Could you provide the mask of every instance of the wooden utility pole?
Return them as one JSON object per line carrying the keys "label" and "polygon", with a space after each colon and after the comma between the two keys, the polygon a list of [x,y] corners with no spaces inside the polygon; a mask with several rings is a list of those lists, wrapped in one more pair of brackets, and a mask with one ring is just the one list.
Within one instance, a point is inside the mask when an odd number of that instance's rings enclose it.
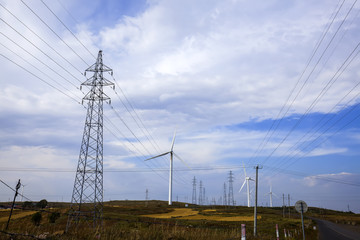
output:
{"label": "wooden utility pole", "polygon": [[15,200],[18,194],[18,191],[21,185],[20,180],[19,178],[17,185],[16,184],[16,189],[12,205],[9,217],[5,230],[7,230],[11,219],[11,217],[15,203]]}
{"label": "wooden utility pole", "polygon": [[290,205],[290,194],[288,194],[288,206],[289,210],[288,208],[289,216],[290,219],[291,217],[291,215],[290,210],[291,212]]}
{"label": "wooden utility pole", "polygon": [[285,217],[285,203],[284,192],[283,195],[283,217]]}
{"label": "wooden utility pole", "polygon": [[255,167],[256,171],[256,180],[255,185],[256,183],[255,194],[255,198],[254,215],[254,236],[258,235],[257,234],[257,208],[258,192],[258,169],[261,168],[259,169],[263,168],[258,166],[260,165],[258,165]]}

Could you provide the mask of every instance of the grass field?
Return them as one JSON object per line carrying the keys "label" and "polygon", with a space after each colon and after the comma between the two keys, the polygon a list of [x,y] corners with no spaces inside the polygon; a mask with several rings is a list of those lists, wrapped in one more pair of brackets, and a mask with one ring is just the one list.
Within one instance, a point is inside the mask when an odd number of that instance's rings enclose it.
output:
{"label": "grass field", "polygon": [[[33,214],[37,212],[35,211],[22,211],[16,210],[18,211],[13,211],[13,213],[11,219],[15,220],[16,219],[22,218]],[[0,223],[5,222],[7,222],[9,217],[10,210],[6,211],[6,216],[4,216],[0,217]]]}
{"label": "grass field", "polygon": [[[258,238],[253,237],[253,208],[239,207],[226,208],[222,206],[199,206],[191,205],[186,208],[183,203],[175,203],[170,208],[165,201],[151,201],[147,203],[143,201],[114,201],[104,203],[104,223],[102,229],[96,229],[81,227],[76,231],[72,230],[64,234],[67,220],[67,213],[69,205],[60,203],[42,211],[42,219],[39,226],[35,226],[30,219],[35,211],[15,210],[9,229],[10,233],[19,234],[16,239],[81,239],[149,239],[169,240],[196,239],[203,240],[214,239],[218,240],[241,239],[241,224],[246,224],[247,240],[258,239],[268,240],[276,238],[275,227],[277,223],[280,231],[280,239],[284,239],[284,229],[292,235],[287,240],[302,239],[301,230],[301,222],[298,215],[293,214],[291,218],[282,218],[282,208],[272,208],[258,207]],[[309,214],[316,217],[344,219],[345,222],[350,219],[356,223],[359,219],[359,214],[350,214],[333,211],[324,213],[309,208]],[[313,229],[315,222],[306,218],[305,225],[307,239],[317,239],[317,230]],[[48,218],[53,211],[60,212],[60,218],[54,223],[50,223]],[[0,219],[7,219],[8,211],[0,211]],[[0,239],[9,239],[10,235],[0,231]],[[4,229],[6,223],[0,221],[0,229]]]}

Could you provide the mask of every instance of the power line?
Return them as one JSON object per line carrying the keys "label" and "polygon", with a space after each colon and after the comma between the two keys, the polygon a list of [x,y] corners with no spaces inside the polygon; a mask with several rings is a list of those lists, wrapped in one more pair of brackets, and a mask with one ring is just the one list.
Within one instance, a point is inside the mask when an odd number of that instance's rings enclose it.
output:
{"label": "power line", "polygon": [[[328,83],[322,90],[319,95],[318,95],[310,106],[306,111],[291,129],[270,154],[265,159],[263,162],[264,163],[268,160],[283,143],[288,137],[302,121],[311,110],[315,106],[328,90],[327,86],[335,79],[335,81],[336,81],[338,77],[336,79],[335,77],[340,71],[344,66],[345,64],[360,45],[360,41],[333,76]],[[357,0],[356,0],[352,6],[349,10],[338,28],[323,52],[321,56],[318,60],[299,91],[295,97],[290,105],[291,106],[299,95],[300,92],[303,88],[305,84],[308,80],[323,56],[325,52],[328,48],[348,16],[350,12],[353,8]],[[358,54],[357,52],[355,56],[344,69],[344,71],[347,67],[357,55]],[[288,107],[288,111],[289,109],[291,107]],[[343,71],[342,71],[340,75],[339,76],[341,75]]]}
{"label": "power line", "polygon": [[[351,124],[353,122],[359,118],[360,118],[360,114],[358,114],[358,115],[342,127],[340,128],[336,131],[330,136],[329,136],[319,143],[315,145],[315,147],[313,144],[330,129],[343,119],[346,116],[343,116],[337,121],[325,130],[325,132],[323,133],[311,142],[305,146],[305,148],[310,146],[314,146],[314,148],[312,149],[314,149],[321,144],[328,140],[335,135],[340,131]],[[296,159],[299,159],[305,156],[310,152],[306,152],[308,153],[305,153],[301,156]],[[352,111],[358,106],[356,105],[350,110]],[[297,154],[295,155],[289,159],[289,161],[293,159]],[[288,164],[287,168],[288,167],[296,162],[292,162],[294,163]]]}
{"label": "power line", "polygon": [[[30,65],[34,68],[36,69],[50,79],[56,83],[60,86],[64,88],[67,91],[71,92],[71,91],[54,79],[47,74],[45,73],[40,69],[25,59],[21,56],[10,49],[0,42],[0,46],[1,45],[9,51],[11,52],[24,61]],[[73,93],[72,93],[75,97],[79,97],[77,96]]]}
{"label": "power line", "polygon": [[46,6],[46,7],[58,20],[72,35],[87,51],[88,53],[96,59],[96,57],[93,53],[92,54],[89,50],[78,38],[64,23],[49,7],[43,0],[40,1]]}
{"label": "power line", "polygon": [[80,89],[77,87],[67,79],[63,76],[58,73],[58,71],[56,71],[51,67],[47,64],[45,63],[37,57],[35,56],[23,47],[21,46],[13,40],[11,39],[3,33],[1,31],[0,34],[2,35],[18,47],[20,48],[34,58],[49,69],[63,79],[69,83],[74,86],[78,89]]}
{"label": "power line", "polygon": [[[272,152],[265,160],[264,162],[269,159],[272,155],[285,140],[289,135],[301,122],[311,110],[319,101],[329,89],[334,82],[340,77],[345,70],[357,56],[360,52],[360,51],[357,51],[355,55],[353,55],[358,47],[360,46],[360,41],[351,53],[342,64],[337,71],[333,76],[328,82],[327,84],[320,93],[314,101],[293,127],[283,139],[276,147]],[[334,123],[331,127],[326,130],[327,131],[334,126],[336,125]],[[346,115],[340,118],[340,120],[344,118],[347,114]],[[355,85],[355,87],[359,85],[359,83]],[[323,125],[318,129],[320,129],[325,125]],[[349,60],[352,55],[352,58],[349,62]],[[328,87],[327,90],[323,90],[327,87]],[[324,134],[321,134],[317,139],[321,136]],[[348,93],[344,96],[346,96],[350,93]],[[353,107],[351,111],[355,109]],[[335,123],[339,123],[339,119],[338,121]]]}
{"label": "power line", "polygon": [[[0,182],[2,183],[7,187],[14,192],[18,192],[17,191],[2,180],[0,178]],[[29,201],[33,201],[32,200],[23,195],[19,193],[16,193]]]}
{"label": "power line", "polygon": [[[111,122],[111,120],[104,115],[104,119],[110,123],[124,138],[127,142],[128,142],[134,147],[136,151],[142,155],[143,155],[144,159],[142,159],[139,156],[135,155],[140,161],[141,163],[146,165],[150,170],[151,171],[155,173],[161,178],[166,181],[168,180],[163,176],[156,172],[156,170],[155,170],[145,162],[143,160],[147,158],[145,156],[128,138],[124,136],[120,130],[118,129],[116,125]],[[120,140],[117,135],[112,132],[109,128],[104,125],[105,128],[117,139],[121,142],[121,138]]]}
{"label": "power line", "polygon": [[[360,187],[360,183],[353,182],[341,180],[339,179],[322,176],[316,175],[311,175],[298,171],[294,171],[282,168],[271,167],[266,165],[262,168],[280,173],[297,176],[313,178],[326,181],[331,182]],[[5,172],[44,172],[67,173],[72,173],[76,171],[74,169],[64,168],[5,168],[1,167],[0,171]],[[108,168],[104,167],[104,172],[108,172],[137,173],[144,173],[156,171],[161,172],[166,172],[170,171],[166,168],[148,169],[150,168]],[[225,166],[203,167],[199,167],[190,169],[186,168],[182,168],[174,169],[174,171],[183,172],[206,171],[228,170],[231,169],[240,169],[244,166],[233,166]],[[254,168],[249,166],[246,168]]]}
{"label": "power line", "polygon": [[59,56],[64,60],[71,66],[81,74],[83,74],[82,72],[69,61],[55,49],[46,41],[34,31],[29,27],[15,15],[8,9],[0,3],[1,8],[2,7],[10,14],[16,19],[25,27],[41,40],[44,43],[51,49]]}
{"label": "power line", "polygon": [[[116,94],[127,111],[140,129],[151,145],[160,152],[159,148],[160,149],[153,137],[149,132],[148,130],[139,116],[135,110],[135,109],[129,100],[124,93],[112,74],[111,75],[115,83],[120,90],[124,97],[127,102],[139,120],[139,122],[136,119],[132,113],[126,105],[122,100],[115,89],[114,90],[115,94]],[[70,32],[79,43],[91,54],[89,51],[81,41],[76,36],[56,14],[42,1],[43,3],[52,13],[65,28]],[[142,146],[143,145],[141,141],[139,139],[125,122],[120,116],[120,119],[123,123],[133,135],[139,142]],[[75,23],[78,23],[74,17],[72,15],[65,7],[65,6],[58,1],[59,3],[67,13],[68,13]],[[149,152],[145,147],[143,148],[148,152]],[[161,160],[165,161],[163,156]],[[119,114],[115,114],[118,116],[119,118]],[[140,122],[142,126],[142,128],[139,123]],[[185,184],[185,180],[183,179],[183,180]]]}
{"label": "power line", "polygon": [[[337,16],[345,1],[346,0],[343,0],[343,1],[338,9],[337,8],[336,14],[333,14],[334,16],[326,29],[317,44],[316,44],[312,54],[305,67],[297,81],[295,85],[291,91],[281,109],[277,115],[275,119],[278,119],[285,108],[303,76],[310,65],[310,64],[319,48],[333,23]],[[278,128],[283,119],[286,116],[296,97],[286,110],[272,132],[268,138],[268,136],[270,132],[273,128],[275,123],[275,121],[273,121],[265,136],[255,152],[250,159],[250,161],[256,157],[263,149]]]}
{"label": "power line", "polygon": [[52,61],[61,68],[75,79],[77,79],[80,83],[81,81],[66,69],[51,57],[46,53],[38,47],[26,37],[23,35],[9,24],[4,20],[1,17],[0,20],[2,21],[8,26],[12,29],[22,37],[29,43],[50,59]]}
{"label": "power line", "polygon": [[58,91],[64,95],[70,98],[76,102],[80,104],[81,104],[79,101],[74,98],[58,88],[53,85],[49,83],[45,80],[41,78],[27,69],[20,65],[14,61],[10,59],[1,53],[0,54],[0,55],[6,59],[19,67],[33,76],[37,78],[46,84]]}
{"label": "power line", "polygon": [[41,17],[31,8],[22,0],[20,1],[37,17],[43,24],[47,26],[47,28],[57,36],[71,51],[77,56],[88,66],[90,65],[70,46],[55,32]]}
{"label": "power line", "polygon": [[[309,140],[324,127],[328,123],[336,117],[338,115],[334,115],[326,120],[323,124],[314,131],[313,131],[327,116],[329,114],[347,97],[354,89],[360,85],[360,82],[358,82],[346,95],[342,97],[342,99],[337,102],[333,107],[333,108],[328,111],[321,119],[314,124],[312,128],[307,131],[294,145],[290,148],[288,150],[284,155],[283,159],[280,161],[282,162],[277,165],[283,165],[281,164],[286,162],[287,156],[295,152],[296,150],[295,146],[296,147],[297,145],[299,150],[303,145],[304,145],[306,141]],[[360,96],[360,92],[357,94],[344,105],[344,106],[348,106],[351,102]],[[311,133],[312,131],[311,135],[307,137],[307,140],[305,140],[300,144],[300,143],[304,138],[305,137]],[[349,111],[344,115],[346,115],[351,114],[349,113],[353,110]],[[356,107],[356,105],[355,104],[352,108]]]}

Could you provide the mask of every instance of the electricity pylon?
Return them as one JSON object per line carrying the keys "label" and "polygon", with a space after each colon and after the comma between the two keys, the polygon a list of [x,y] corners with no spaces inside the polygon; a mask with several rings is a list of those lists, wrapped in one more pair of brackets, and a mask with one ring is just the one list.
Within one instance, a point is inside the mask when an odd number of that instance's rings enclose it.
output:
{"label": "electricity pylon", "polygon": [[102,226],[103,208],[103,101],[111,100],[103,91],[104,86],[115,86],[112,82],[104,78],[103,73],[108,72],[112,73],[112,69],[103,64],[102,55],[102,51],[100,50],[95,64],[87,68],[85,72],[94,72],[93,76],[87,79],[81,86],[89,86],[90,90],[83,99],[88,101],[87,106],[87,112],[84,130],[76,173],[71,203],[66,229],[67,232],[73,226],[77,227],[81,223],[85,223],[96,228]]}
{"label": "electricity pylon", "polygon": [[224,181],[224,192],[223,201],[223,205],[226,206],[228,205],[227,199],[226,184]]}
{"label": "electricity pylon", "polygon": [[203,187],[202,182],[200,179],[199,192],[199,199],[198,203],[199,205],[203,205],[203,195],[202,197],[203,193]]}
{"label": "electricity pylon", "polygon": [[192,198],[192,204],[196,204],[196,180],[195,175],[192,182],[193,183],[193,187]]}
{"label": "electricity pylon", "polygon": [[228,200],[228,204],[229,206],[233,205],[234,207],[235,203],[234,205],[233,189],[233,174],[231,170],[229,173],[229,187]]}

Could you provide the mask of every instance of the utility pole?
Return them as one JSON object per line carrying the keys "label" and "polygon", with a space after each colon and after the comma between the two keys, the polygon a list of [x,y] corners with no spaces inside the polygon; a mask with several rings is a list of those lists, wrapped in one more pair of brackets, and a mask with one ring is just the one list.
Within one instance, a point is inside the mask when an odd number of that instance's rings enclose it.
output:
{"label": "utility pole", "polygon": [[228,197],[229,195],[228,200],[229,204],[228,204],[229,206],[234,205],[233,189],[233,175],[231,170],[229,173],[229,190]]}
{"label": "utility pole", "polygon": [[148,189],[146,189],[146,208],[148,205],[148,198],[149,200],[148,195]]}
{"label": "utility pole", "polygon": [[283,217],[285,217],[285,201],[284,192],[283,195]]}
{"label": "utility pole", "polygon": [[291,218],[291,213],[290,210],[291,212],[290,205],[290,194],[288,194],[288,208],[289,218]]}
{"label": "utility pole", "polygon": [[21,185],[20,180],[19,178],[17,185],[16,184],[16,188],[15,193],[11,209],[8,220],[7,224],[5,228],[5,230],[7,230],[10,222],[13,210],[15,204],[15,200],[18,194],[18,191]]}
{"label": "utility pole", "polygon": [[74,184],[70,209],[66,229],[66,233],[73,224],[76,228],[79,223],[86,222],[88,226],[91,225],[95,228],[102,226],[103,212],[103,102],[111,100],[103,91],[103,86],[110,86],[114,87],[113,83],[103,77],[103,72],[109,72],[112,74],[113,70],[103,64],[102,56],[102,52],[100,49],[96,62],[91,66],[85,70],[85,76],[87,71],[94,74],[80,85],[90,87],[90,91],[82,99],[87,101],[87,112],[76,174]]}
{"label": "utility pole", "polygon": [[255,167],[256,171],[256,178],[255,185],[256,183],[255,194],[255,198],[254,215],[254,235],[256,238],[257,232],[257,209],[258,193],[258,169],[262,169],[263,168],[258,166],[260,165],[258,165]]}
{"label": "utility pole", "polygon": [[195,175],[192,182],[193,186],[192,199],[192,204],[196,204],[196,180]]}
{"label": "utility pole", "polygon": [[223,201],[223,205],[225,205],[226,207],[227,203],[227,195],[226,188],[226,184],[224,181],[224,192]]}

